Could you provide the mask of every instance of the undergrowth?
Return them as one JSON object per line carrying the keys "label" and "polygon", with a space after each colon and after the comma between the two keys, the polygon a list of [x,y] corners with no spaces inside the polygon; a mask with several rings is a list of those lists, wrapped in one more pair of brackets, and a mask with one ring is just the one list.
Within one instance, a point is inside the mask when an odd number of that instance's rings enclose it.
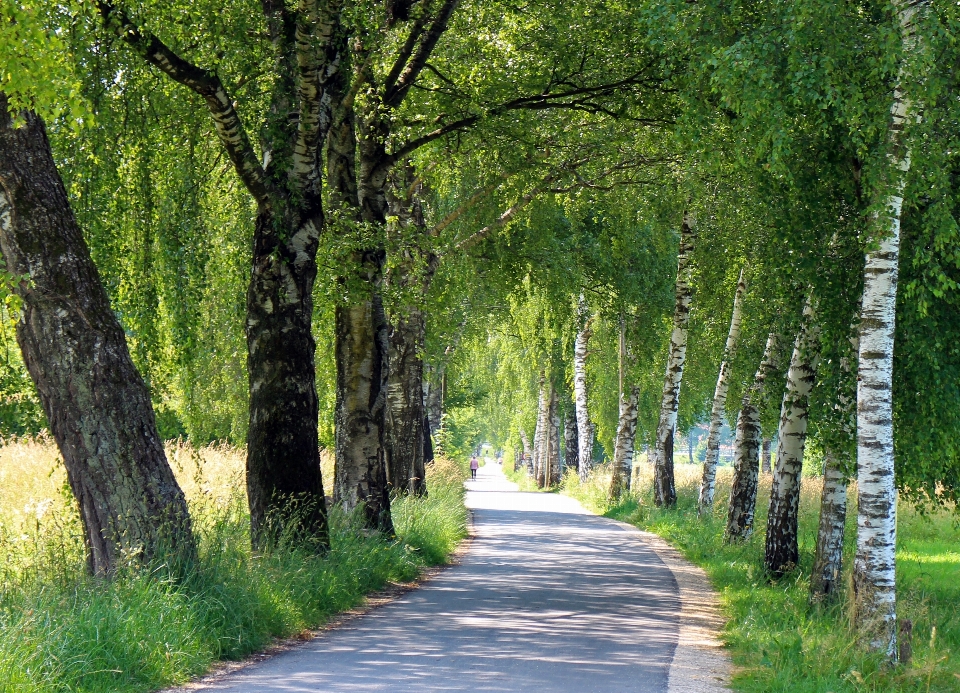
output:
{"label": "undergrowth", "polygon": [[[735,690],[753,693],[824,693],[937,692],[960,691],[960,538],[957,516],[948,510],[924,516],[902,503],[898,519],[897,577],[899,618],[913,620],[913,662],[892,669],[862,647],[850,626],[847,604],[842,600],[830,606],[809,605],[809,578],[815,547],[819,505],[820,479],[804,479],[800,508],[800,569],[774,583],[763,574],[763,538],[770,488],[770,475],[762,475],[757,511],[757,533],[743,545],[727,545],[722,538],[732,469],[720,468],[714,513],[699,519],[696,510],[700,465],[676,465],[678,503],[675,509],[658,509],[653,502],[651,469],[641,461],[631,496],[615,507],[609,507],[605,496],[610,475],[602,467],[584,485],[574,476],[565,477],[563,490],[594,511],[628,522],[664,537],[705,570],[720,597],[727,621],[724,637],[736,666],[733,682]],[[848,581],[856,533],[856,492],[851,493],[844,559]]]}
{"label": "undergrowth", "polygon": [[183,580],[171,581],[162,573],[128,572],[110,581],[93,580],[85,575],[79,522],[49,440],[25,440],[0,448],[0,552],[0,693],[91,693],[148,691],[184,681],[208,669],[215,660],[240,658],[267,645],[275,638],[291,636],[320,625],[339,612],[362,603],[365,594],[391,583],[413,580],[424,566],[443,563],[466,532],[466,511],[463,504],[464,465],[440,459],[428,469],[429,497],[397,499],[393,507],[398,540],[392,541],[365,533],[356,517],[331,509],[331,552],[319,557],[286,545],[262,557],[251,554],[242,480],[242,452],[224,446],[198,450],[182,445],[167,450],[188,497],[202,556],[197,568]]}

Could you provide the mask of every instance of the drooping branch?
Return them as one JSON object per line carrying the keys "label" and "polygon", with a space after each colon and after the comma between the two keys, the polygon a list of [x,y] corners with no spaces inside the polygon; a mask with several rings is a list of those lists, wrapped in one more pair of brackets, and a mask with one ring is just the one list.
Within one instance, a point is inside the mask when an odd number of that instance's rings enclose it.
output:
{"label": "drooping branch", "polygon": [[488,185],[476,192],[462,204],[453,210],[437,223],[429,232],[430,236],[436,237],[451,224],[457,220],[461,215],[499,187],[499,182]]}
{"label": "drooping branch", "polygon": [[439,40],[448,27],[450,20],[461,0],[445,0],[430,27],[423,35],[415,52],[392,86],[388,86],[384,93],[384,104],[390,107],[395,108],[400,105],[408,92],[424,68]]}
{"label": "drooping branch", "polygon": [[264,171],[255,153],[245,129],[229,95],[216,73],[194,65],[180,57],[154,35],[139,28],[123,11],[105,0],[96,0],[97,7],[102,17],[105,27],[123,40],[145,60],[175,81],[191,89],[203,98],[214,121],[218,136],[243,183],[261,208],[270,206],[269,188],[264,176]]}

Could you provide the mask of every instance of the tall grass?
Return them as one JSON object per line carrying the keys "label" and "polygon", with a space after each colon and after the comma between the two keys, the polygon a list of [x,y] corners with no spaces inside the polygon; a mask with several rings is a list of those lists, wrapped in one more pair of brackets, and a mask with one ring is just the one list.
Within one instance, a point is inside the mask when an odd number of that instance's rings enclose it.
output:
{"label": "tall grass", "polygon": [[[763,474],[758,499],[757,532],[746,544],[730,546],[723,541],[726,507],[732,473],[730,466],[718,469],[717,503],[712,514],[698,519],[696,510],[700,465],[676,465],[678,501],[676,509],[659,509],[653,504],[652,469],[641,459],[638,463],[632,495],[617,507],[610,507],[605,496],[610,474],[602,467],[583,485],[575,476],[565,478],[563,491],[579,499],[587,507],[663,536],[704,569],[718,592],[728,620],[724,636],[737,668],[733,683],[736,690],[749,692],[818,693],[960,691],[960,524],[952,508],[925,515],[904,504],[899,508],[897,553],[898,617],[914,622],[913,662],[893,669],[861,647],[850,625],[848,605],[844,600],[828,607],[809,605],[809,578],[815,548],[821,480],[817,478],[804,478],[800,504],[800,569],[775,583],[763,574],[763,544],[771,477]],[[856,533],[856,490],[850,497],[844,561],[848,580]]]}
{"label": "tall grass", "polygon": [[286,545],[262,557],[251,554],[242,474],[243,452],[225,445],[196,450],[182,443],[168,446],[168,455],[188,498],[202,557],[195,571],[176,583],[163,573],[125,572],[109,582],[94,580],[85,575],[79,522],[51,441],[42,438],[10,441],[0,449],[0,678],[0,693],[147,691],[186,680],[220,659],[239,658],[268,644],[273,638],[290,636],[322,624],[333,615],[361,603],[364,595],[388,583],[413,580],[424,566],[443,563],[467,529],[462,486],[465,469],[452,461],[439,460],[428,470],[428,499],[399,498],[394,505],[398,541],[388,541],[365,532],[355,517],[331,510],[332,550],[322,558]]}

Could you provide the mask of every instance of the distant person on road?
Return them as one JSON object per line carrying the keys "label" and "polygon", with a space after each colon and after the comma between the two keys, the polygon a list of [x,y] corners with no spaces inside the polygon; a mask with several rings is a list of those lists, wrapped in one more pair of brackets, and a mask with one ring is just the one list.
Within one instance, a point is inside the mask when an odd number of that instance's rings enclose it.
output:
{"label": "distant person on road", "polygon": [[472,456],[470,463],[471,478],[476,480],[477,475],[477,471],[479,467],[479,462],[476,456]]}

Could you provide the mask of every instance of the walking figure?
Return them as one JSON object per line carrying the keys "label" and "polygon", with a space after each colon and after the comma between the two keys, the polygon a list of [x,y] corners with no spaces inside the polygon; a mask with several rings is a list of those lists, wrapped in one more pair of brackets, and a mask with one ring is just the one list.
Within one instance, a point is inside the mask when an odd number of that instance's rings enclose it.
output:
{"label": "walking figure", "polygon": [[479,463],[477,458],[475,455],[471,458],[470,465],[471,476],[472,480],[477,478],[477,471],[479,467]]}

